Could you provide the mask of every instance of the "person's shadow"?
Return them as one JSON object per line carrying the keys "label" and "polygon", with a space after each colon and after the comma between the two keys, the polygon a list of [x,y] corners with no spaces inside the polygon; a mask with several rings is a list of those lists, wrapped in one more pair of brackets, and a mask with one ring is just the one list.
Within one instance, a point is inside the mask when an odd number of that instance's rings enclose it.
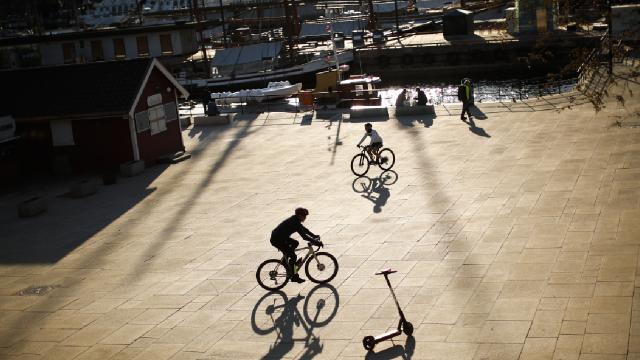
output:
{"label": "person's shadow", "polygon": [[473,117],[477,118],[479,120],[484,120],[488,119],[488,117],[479,107],[474,104],[469,109]]}
{"label": "person's shadow", "polygon": [[491,137],[483,128],[479,127],[477,127],[473,119],[471,118],[467,118],[462,121],[469,125],[469,131],[470,131],[474,134],[479,136],[489,138]]}
{"label": "person's shadow", "polygon": [[408,336],[404,345],[398,344],[384,350],[377,352],[370,351],[366,354],[365,359],[368,360],[378,360],[397,359],[410,360],[415,350],[415,338],[412,336]]}

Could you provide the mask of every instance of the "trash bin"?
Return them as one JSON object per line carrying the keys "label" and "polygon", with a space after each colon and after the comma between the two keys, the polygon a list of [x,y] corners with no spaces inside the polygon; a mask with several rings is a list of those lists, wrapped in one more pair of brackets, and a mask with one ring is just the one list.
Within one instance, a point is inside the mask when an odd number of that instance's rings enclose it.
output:
{"label": "trash bin", "polygon": [[352,34],[352,39],[354,48],[355,47],[359,47],[364,46],[365,38],[365,31],[361,30],[354,30]]}
{"label": "trash bin", "polygon": [[377,44],[381,44],[384,43],[384,31],[382,30],[374,30],[372,35],[373,43]]}
{"label": "trash bin", "polygon": [[344,33],[340,32],[337,32],[333,34],[333,38],[335,46],[339,49],[344,49],[345,39]]}
{"label": "trash bin", "polygon": [[299,93],[299,99],[302,105],[307,106],[311,106],[313,105],[313,101],[314,99],[312,90],[301,90]]}

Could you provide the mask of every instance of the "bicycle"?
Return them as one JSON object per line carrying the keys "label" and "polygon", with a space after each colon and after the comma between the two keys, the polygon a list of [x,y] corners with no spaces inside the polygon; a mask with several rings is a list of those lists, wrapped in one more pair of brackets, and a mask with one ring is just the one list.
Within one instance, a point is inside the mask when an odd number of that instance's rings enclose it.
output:
{"label": "bicycle", "polygon": [[[338,263],[335,257],[327,252],[319,252],[320,245],[314,250],[313,246],[309,242],[307,246],[296,250],[296,252],[307,251],[305,256],[298,259],[297,264],[304,264],[306,276],[313,282],[321,284],[329,282],[337,275],[338,267]],[[271,291],[278,290],[284,287],[289,281],[293,275],[291,270],[288,265],[287,257],[283,254],[282,259],[269,259],[261,263],[258,267],[256,273],[256,279],[259,285],[266,290]]]}
{"label": "bicycle", "polygon": [[383,170],[390,170],[395,163],[395,156],[392,150],[388,148],[383,148],[379,150],[378,155],[379,163],[370,158],[367,150],[368,150],[370,146],[361,146],[361,153],[354,156],[351,162],[351,169],[354,174],[358,176],[362,176],[366,174],[369,170],[371,163],[376,164]]}

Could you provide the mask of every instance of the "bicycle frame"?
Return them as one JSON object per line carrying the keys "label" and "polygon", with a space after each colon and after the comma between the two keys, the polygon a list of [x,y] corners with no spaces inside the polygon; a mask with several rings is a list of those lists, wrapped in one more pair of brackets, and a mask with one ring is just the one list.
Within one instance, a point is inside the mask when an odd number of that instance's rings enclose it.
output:
{"label": "bicycle frame", "polygon": [[[316,255],[317,250],[314,251],[313,246],[312,244],[308,243],[307,242],[307,247],[304,247],[296,249],[295,252],[307,251],[307,253],[302,259],[301,264],[303,264],[311,257],[312,259],[316,259],[315,253]],[[282,255],[282,263],[287,265],[288,261],[286,255]],[[318,249],[319,251],[319,246]]]}

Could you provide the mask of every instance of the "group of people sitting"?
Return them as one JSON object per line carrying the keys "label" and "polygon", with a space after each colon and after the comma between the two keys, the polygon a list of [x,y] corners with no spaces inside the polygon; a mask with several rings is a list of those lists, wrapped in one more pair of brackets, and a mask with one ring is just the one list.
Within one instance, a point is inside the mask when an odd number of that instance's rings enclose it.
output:
{"label": "group of people sitting", "polygon": [[[417,96],[415,97],[416,103],[416,105],[420,106],[424,106],[427,104],[428,100],[426,94],[420,88],[416,88],[416,90]],[[408,100],[407,95],[407,89],[403,89],[398,96],[396,100],[395,106],[398,107],[405,106],[405,102]]]}

